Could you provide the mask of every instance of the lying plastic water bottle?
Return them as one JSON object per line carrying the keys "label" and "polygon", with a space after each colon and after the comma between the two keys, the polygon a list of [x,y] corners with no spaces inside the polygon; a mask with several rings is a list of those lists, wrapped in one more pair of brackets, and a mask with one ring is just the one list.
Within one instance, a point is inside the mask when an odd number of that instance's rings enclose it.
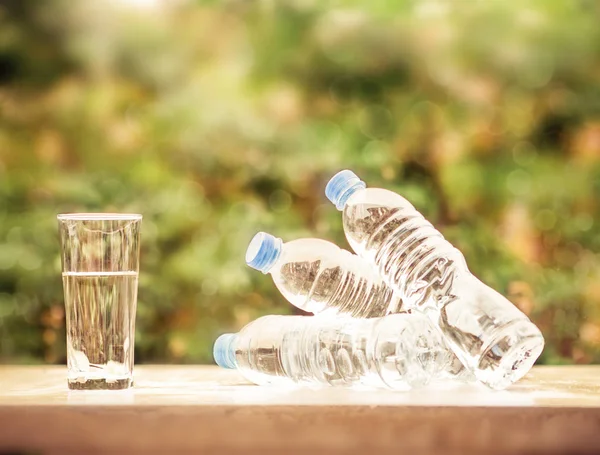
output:
{"label": "lying plastic water bottle", "polygon": [[330,242],[312,238],[300,239],[284,243],[280,239],[261,231],[251,240],[246,253],[246,262],[249,266],[266,274],[270,273],[276,286],[285,298],[296,307],[312,313],[326,313],[359,317],[379,317],[400,311],[401,302],[394,293],[383,281],[372,266],[354,254],[340,248]]}
{"label": "lying plastic water bottle", "polygon": [[424,311],[438,323],[448,344],[465,366],[473,371],[477,379],[494,389],[503,389],[526,374],[543,350],[544,340],[538,328],[506,298],[484,284],[471,274],[460,251],[455,248],[403,197],[389,190],[368,188],[352,171],[344,170],[332,177],[326,188],[326,196],[343,214],[343,225],[348,242],[357,254],[376,267],[385,282],[399,293],[405,305]]}
{"label": "lying plastic water bottle", "polygon": [[[267,233],[261,232],[254,236],[247,249],[246,260],[248,265],[262,272],[271,274],[276,286],[285,298],[296,307],[315,314],[335,316],[348,316],[364,318],[372,318],[402,312],[402,303],[398,296],[382,280],[373,267],[356,255],[340,248],[330,242],[312,238],[300,239],[284,243],[279,239]],[[452,361],[449,365],[440,368],[447,368],[447,377],[463,381],[473,381],[473,375],[465,369],[457,357],[449,350]]]}
{"label": "lying plastic water bottle", "polygon": [[215,341],[213,353],[216,363],[223,368],[237,369],[247,380],[260,385],[273,385],[320,386],[325,385],[382,387],[405,390],[427,384],[430,380],[444,375],[451,358],[439,332],[427,318],[419,314],[396,314],[381,318],[363,319],[302,316],[266,316],[253,321],[236,334],[223,334]]}

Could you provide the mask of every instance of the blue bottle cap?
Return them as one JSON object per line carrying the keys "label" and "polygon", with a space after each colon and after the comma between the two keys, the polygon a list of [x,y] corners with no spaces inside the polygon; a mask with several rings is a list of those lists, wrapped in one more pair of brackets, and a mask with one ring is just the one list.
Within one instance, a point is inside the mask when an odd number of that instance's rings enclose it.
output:
{"label": "blue bottle cap", "polygon": [[325,191],[327,198],[335,205],[337,209],[341,211],[352,194],[357,190],[366,188],[366,184],[355,174],[349,170],[342,170],[332,177],[327,184]]}
{"label": "blue bottle cap", "polygon": [[247,265],[266,274],[273,266],[277,261],[281,253],[283,243],[281,239],[277,238],[270,234],[263,232],[259,232],[252,239],[247,249],[245,258]]}
{"label": "blue bottle cap", "polygon": [[237,337],[237,334],[227,333],[218,337],[215,342],[213,348],[213,356],[217,365],[223,368],[230,369],[235,369],[237,365],[235,354],[235,341]]}

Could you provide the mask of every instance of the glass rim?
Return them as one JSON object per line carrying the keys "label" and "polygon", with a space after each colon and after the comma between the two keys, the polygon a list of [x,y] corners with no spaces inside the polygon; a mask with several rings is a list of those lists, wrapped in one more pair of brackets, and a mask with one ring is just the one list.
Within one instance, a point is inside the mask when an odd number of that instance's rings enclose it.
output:
{"label": "glass rim", "polygon": [[143,216],[141,214],[127,213],[65,213],[63,214],[58,214],[56,218],[60,221],[135,221],[142,220]]}

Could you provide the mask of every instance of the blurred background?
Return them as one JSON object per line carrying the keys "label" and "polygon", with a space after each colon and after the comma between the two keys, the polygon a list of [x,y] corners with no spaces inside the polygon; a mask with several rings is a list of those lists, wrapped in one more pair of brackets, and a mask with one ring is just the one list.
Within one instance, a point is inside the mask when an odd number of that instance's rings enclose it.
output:
{"label": "blurred background", "polygon": [[564,1],[304,0],[258,1],[126,0],[1,0],[0,5],[0,363],[65,362],[65,328],[56,213],[80,211],[141,212],[144,216],[136,343],[136,363],[209,363],[213,339],[267,313],[293,313],[267,277],[245,266],[243,253],[254,232],[263,229],[287,240],[308,236],[328,239],[347,249],[339,214],[322,193],[329,177],[342,168],[353,168],[370,186],[388,188],[402,194],[465,253],[472,272],[507,296],[541,327],[548,342],[540,363],[590,363],[600,361],[600,51],[600,3],[593,1]]}

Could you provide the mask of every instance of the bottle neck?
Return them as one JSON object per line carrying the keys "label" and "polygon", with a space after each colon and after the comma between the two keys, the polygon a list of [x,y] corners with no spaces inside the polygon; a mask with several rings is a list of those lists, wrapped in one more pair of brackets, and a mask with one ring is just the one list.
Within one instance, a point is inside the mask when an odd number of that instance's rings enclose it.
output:
{"label": "bottle neck", "polygon": [[338,210],[342,211],[347,201],[357,190],[366,188],[366,184],[355,174],[349,170],[344,170],[339,172],[331,178],[326,187],[325,192],[328,199],[335,205]]}
{"label": "bottle neck", "polygon": [[343,210],[347,202],[350,198],[352,196],[358,191],[366,188],[364,182],[359,181],[352,186],[347,189],[339,198],[336,203],[336,208],[341,211]]}

